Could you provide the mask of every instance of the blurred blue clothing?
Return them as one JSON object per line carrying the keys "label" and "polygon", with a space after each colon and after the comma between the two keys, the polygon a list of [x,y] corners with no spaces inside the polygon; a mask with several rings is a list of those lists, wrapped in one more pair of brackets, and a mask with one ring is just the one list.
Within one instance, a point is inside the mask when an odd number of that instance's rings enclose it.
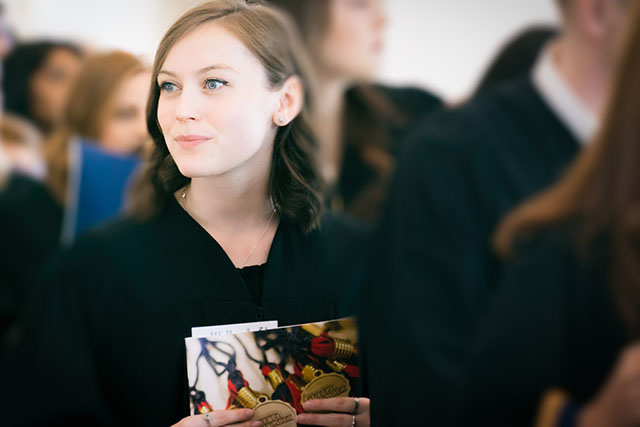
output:
{"label": "blurred blue clothing", "polygon": [[68,195],[65,208],[65,216],[62,234],[62,244],[69,244],[80,234],[86,230],[118,215],[123,209],[129,182],[142,161],[137,155],[117,154],[106,151],[97,144],[86,139],[78,138],[70,143],[70,164],[68,180]]}

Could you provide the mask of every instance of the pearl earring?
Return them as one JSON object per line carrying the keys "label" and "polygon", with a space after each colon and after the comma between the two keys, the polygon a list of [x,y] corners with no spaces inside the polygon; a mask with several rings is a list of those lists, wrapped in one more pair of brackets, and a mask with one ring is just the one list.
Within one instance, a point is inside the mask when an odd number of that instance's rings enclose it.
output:
{"label": "pearl earring", "polygon": [[278,124],[282,125],[282,124],[286,123],[284,122],[286,121],[284,117],[279,117],[277,120]]}

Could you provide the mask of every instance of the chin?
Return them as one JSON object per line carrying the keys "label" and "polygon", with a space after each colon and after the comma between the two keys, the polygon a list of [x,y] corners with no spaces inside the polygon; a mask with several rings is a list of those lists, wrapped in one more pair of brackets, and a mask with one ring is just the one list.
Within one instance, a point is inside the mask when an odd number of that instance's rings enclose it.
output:
{"label": "chin", "polygon": [[178,169],[182,175],[188,178],[202,178],[221,175],[228,171],[224,168],[216,167],[214,165],[208,164],[207,165],[197,164],[197,162],[187,164],[183,163],[177,163]]}

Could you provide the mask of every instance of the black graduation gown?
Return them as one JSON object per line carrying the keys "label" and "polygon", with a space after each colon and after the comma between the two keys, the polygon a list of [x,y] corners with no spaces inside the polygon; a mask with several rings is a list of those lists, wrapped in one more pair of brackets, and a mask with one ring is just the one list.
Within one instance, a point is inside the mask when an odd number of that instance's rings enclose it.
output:
{"label": "black graduation gown", "polygon": [[[389,177],[382,176],[363,157],[363,153],[360,147],[362,141],[356,140],[357,136],[353,134],[353,126],[376,126],[370,122],[377,119],[371,112],[371,106],[359,96],[357,90],[349,90],[346,95],[347,108],[354,116],[347,118],[344,131],[344,152],[338,181],[329,198],[330,203],[335,209],[336,203],[344,212],[360,220],[370,224],[376,222],[381,214],[388,189]],[[390,117],[387,125],[380,129],[389,143],[385,149],[394,161],[397,159],[401,144],[409,132],[414,128],[421,118],[438,110],[442,105],[441,99],[429,92],[412,87],[398,88],[375,86],[374,89],[389,102],[403,120],[395,124]]]}
{"label": "black graduation gown", "polygon": [[62,209],[43,185],[23,175],[12,173],[0,193],[0,341],[1,343],[7,330],[20,311],[27,295],[32,287],[38,273],[48,258],[55,252],[59,245],[62,220]]}
{"label": "black graduation gown", "polygon": [[[380,268],[365,298],[362,324],[368,366],[374,425],[444,425],[449,414],[457,408],[463,366],[467,358],[471,338],[494,290],[499,264],[491,248],[491,236],[499,220],[519,202],[551,184],[579,150],[579,143],[543,100],[528,77],[511,82],[477,97],[461,107],[433,115],[411,136],[401,157],[380,233],[375,265]],[[404,410],[406,403],[420,397],[422,411]],[[393,335],[393,347],[379,345],[378,335]],[[400,370],[392,363],[399,363],[408,370]]]}
{"label": "black graduation gown", "polygon": [[476,339],[466,380],[464,404],[459,412],[461,425],[494,426],[528,426],[534,423],[541,399],[545,393],[553,389],[563,390],[571,396],[574,404],[581,406],[591,401],[602,388],[616,363],[620,352],[630,340],[616,306],[613,294],[606,284],[607,246],[603,241],[597,242],[588,253],[578,255],[572,224],[561,224],[542,230],[522,240],[504,269],[497,294]]}
{"label": "black graduation gown", "polygon": [[222,249],[172,198],[160,216],[147,222],[120,221],[80,238],[69,252],[65,254],[26,312],[19,342],[7,358],[0,402],[3,416],[12,425],[41,425],[44,419],[51,424],[78,423],[89,425],[170,425],[188,414],[188,400],[184,338],[190,336],[192,327],[276,319],[283,325],[337,318],[351,313],[350,302],[345,296],[352,295],[362,273],[362,251],[356,247],[363,235],[330,217],[326,217],[320,230],[305,235],[292,223],[281,220],[268,257],[264,279],[262,303],[256,306],[239,273]]}

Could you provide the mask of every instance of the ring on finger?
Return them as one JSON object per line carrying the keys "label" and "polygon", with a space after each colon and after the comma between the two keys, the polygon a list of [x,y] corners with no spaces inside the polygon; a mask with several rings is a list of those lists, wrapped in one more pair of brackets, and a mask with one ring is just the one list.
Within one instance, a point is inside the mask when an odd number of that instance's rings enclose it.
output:
{"label": "ring on finger", "polygon": [[354,407],[351,413],[353,415],[357,415],[359,411],[359,399],[358,397],[354,397]]}
{"label": "ring on finger", "polygon": [[210,422],[210,415],[209,413],[205,413],[204,416],[205,422],[206,420],[207,425],[211,425]]}
{"label": "ring on finger", "polygon": [[352,422],[351,427],[356,427],[356,415],[352,415]]}

